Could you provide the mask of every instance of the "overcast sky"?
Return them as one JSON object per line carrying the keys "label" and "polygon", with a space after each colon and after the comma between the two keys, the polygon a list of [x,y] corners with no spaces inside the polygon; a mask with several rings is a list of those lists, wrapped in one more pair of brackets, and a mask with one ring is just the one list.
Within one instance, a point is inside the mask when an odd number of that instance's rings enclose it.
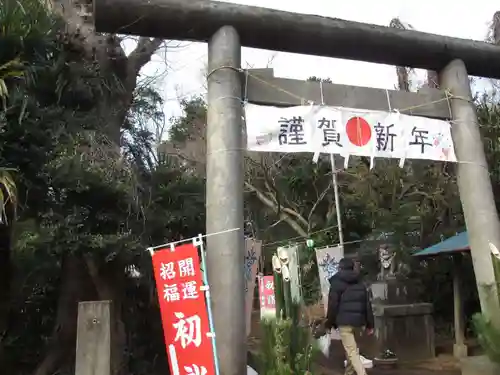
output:
{"label": "overcast sky", "polygon": [[[484,40],[487,34],[488,27],[495,11],[500,10],[500,5],[492,0],[477,0],[473,2],[445,0],[421,0],[417,1],[389,0],[350,0],[346,1],[330,0],[309,0],[305,1],[281,0],[229,0],[225,2],[274,8],[287,11],[312,14],[387,26],[392,18],[397,17],[417,30],[438,34],[477,40]],[[261,68],[268,66],[274,68],[275,76],[299,79],[305,79],[310,76],[329,77],[336,83],[393,89],[396,83],[394,67],[384,65],[344,60],[243,48],[242,55],[242,67]],[[153,75],[158,72],[168,72],[159,86],[166,100],[165,111],[167,118],[181,115],[178,99],[205,93],[204,76],[207,59],[207,45],[203,43],[182,43],[181,47],[169,50],[167,54],[168,69],[166,71],[163,57],[157,56],[144,68],[143,73],[147,75]],[[423,74],[416,78],[423,79]]]}

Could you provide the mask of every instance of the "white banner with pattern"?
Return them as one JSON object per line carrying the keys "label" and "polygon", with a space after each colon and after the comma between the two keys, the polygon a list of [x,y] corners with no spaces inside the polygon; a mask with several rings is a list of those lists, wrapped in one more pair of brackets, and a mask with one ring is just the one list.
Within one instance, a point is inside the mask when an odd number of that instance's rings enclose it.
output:
{"label": "white banner with pattern", "polygon": [[[316,254],[322,297],[326,317],[328,302],[328,296],[330,284],[329,279],[338,272],[338,263],[344,256],[343,246],[332,246],[330,247],[320,248],[316,249]],[[332,331],[330,338],[338,341],[340,338],[338,331]]]}
{"label": "white banner with pattern", "polygon": [[318,271],[320,280],[321,290],[323,301],[325,308],[325,314],[328,302],[328,294],[330,285],[329,280],[332,276],[336,274],[338,270],[338,265],[339,261],[343,258],[344,254],[342,246],[331,246],[333,247],[328,247],[316,249],[316,255],[318,267]]}

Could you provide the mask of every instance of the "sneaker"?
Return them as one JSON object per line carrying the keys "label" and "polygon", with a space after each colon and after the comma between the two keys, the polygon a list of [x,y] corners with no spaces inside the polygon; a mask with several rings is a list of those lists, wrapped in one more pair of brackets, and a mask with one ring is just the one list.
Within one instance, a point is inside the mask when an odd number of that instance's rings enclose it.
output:
{"label": "sneaker", "polygon": [[[364,356],[360,355],[360,358],[364,368],[367,369],[372,369],[373,367],[373,361],[366,358]],[[347,360],[345,360],[344,363],[344,367],[347,367]]]}

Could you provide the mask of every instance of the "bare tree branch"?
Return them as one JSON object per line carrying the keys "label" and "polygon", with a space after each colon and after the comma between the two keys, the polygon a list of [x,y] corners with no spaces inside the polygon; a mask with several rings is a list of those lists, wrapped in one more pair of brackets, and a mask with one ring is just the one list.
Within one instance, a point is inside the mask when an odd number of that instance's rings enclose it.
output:
{"label": "bare tree branch", "polygon": [[[275,183],[271,179],[268,172],[270,169],[270,167],[266,166],[264,162],[264,158],[262,156],[260,166],[262,170],[265,182],[264,182],[267,189],[270,197],[274,202],[278,210],[278,212],[283,211],[289,215],[295,217],[304,227],[308,227],[308,222],[300,213],[293,209],[282,206],[281,202],[280,195]],[[292,207],[292,204],[286,198],[286,196],[281,196],[285,200],[289,207]],[[276,164],[272,165],[275,166]]]}
{"label": "bare tree branch", "polygon": [[311,231],[312,217],[316,209],[326,196],[332,187],[332,183],[330,183],[325,190],[321,193],[316,201],[312,207],[309,213],[307,221],[308,222],[307,229],[308,233],[312,232]]}
{"label": "bare tree branch", "polygon": [[439,88],[439,77],[437,72],[430,70],[428,70],[427,73],[427,86],[430,88]]}
{"label": "bare tree branch", "polygon": [[279,215],[280,219],[289,224],[292,229],[303,238],[307,238],[307,233],[298,222],[293,219],[288,213],[283,210],[279,211],[277,206],[259,190],[251,184],[245,181],[245,186],[251,191],[256,194],[257,197],[260,201],[277,214]]}

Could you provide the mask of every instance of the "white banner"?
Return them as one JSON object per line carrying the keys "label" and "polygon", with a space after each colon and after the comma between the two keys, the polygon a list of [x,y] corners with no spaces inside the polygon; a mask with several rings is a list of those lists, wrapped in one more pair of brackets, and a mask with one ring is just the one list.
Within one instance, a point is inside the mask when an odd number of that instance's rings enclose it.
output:
{"label": "white banner", "polygon": [[327,308],[328,300],[328,294],[330,285],[329,280],[332,276],[336,274],[338,270],[338,265],[339,261],[343,258],[344,254],[342,246],[334,246],[332,247],[328,247],[316,249],[316,255],[321,288],[322,295],[323,301],[325,308],[325,313]]}
{"label": "white banner", "polygon": [[338,154],[345,157],[352,155],[379,158],[420,159],[456,162],[456,158],[451,135],[451,126],[450,122],[422,117],[405,115],[395,112],[373,111],[323,106],[300,106],[283,108],[246,104],[245,109],[247,132],[247,149],[251,151],[293,153],[304,152]]}
{"label": "white banner", "polygon": [[[328,297],[330,284],[329,279],[338,272],[338,263],[344,256],[343,246],[334,246],[332,247],[328,247],[316,249],[316,254],[322,297],[326,316],[328,304]],[[330,337],[334,340],[341,340],[338,331],[332,331]]]}

